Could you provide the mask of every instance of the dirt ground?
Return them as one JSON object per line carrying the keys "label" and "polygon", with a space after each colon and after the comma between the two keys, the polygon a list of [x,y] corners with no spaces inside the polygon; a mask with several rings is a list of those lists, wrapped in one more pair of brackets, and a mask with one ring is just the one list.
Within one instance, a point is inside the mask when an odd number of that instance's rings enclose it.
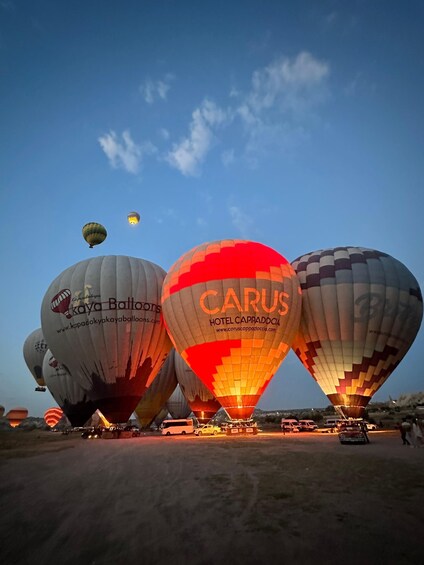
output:
{"label": "dirt ground", "polygon": [[424,522],[424,450],[404,447],[396,431],[370,433],[370,445],[341,445],[335,434],[294,434],[266,433],[251,437],[164,437],[152,434],[137,438],[117,440],[83,440],[76,434],[68,436],[46,432],[21,432],[17,431],[0,433],[0,525],[2,537],[0,562],[5,564],[34,565],[56,563],[63,565],[118,565],[122,564],[163,565],[261,564],[265,563],[321,565],[416,564],[424,562],[423,526]]}

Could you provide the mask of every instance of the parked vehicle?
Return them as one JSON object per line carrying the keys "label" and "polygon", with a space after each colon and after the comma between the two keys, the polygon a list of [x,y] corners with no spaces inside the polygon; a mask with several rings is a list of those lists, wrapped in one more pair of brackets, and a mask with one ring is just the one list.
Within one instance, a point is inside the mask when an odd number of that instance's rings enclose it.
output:
{"label": "parked vehicle", "polygon": [[194,425],[192,419],[173,419],[171,420],[163,420],[161,427],[161,431],[162,435],[176,435],[180,434],[184,435],[194,433]]}
{"label": "parked vehicle", "polygon": [[222,431],[220,427],[212,424],[204,424],[194,430],[195,435],[218,435]]}
{"label": "parked vehicle", "polygon": [[375,424],[370,423],[366,421],[364,421],[364,422],[366,426],[367,431],[374,431],[378,429],[378,426]]}
{"label": "parked vehicle", "polygon": [[281,421],[281,427],[282,431],[296,433],[300,431],[300,428],[299,421],[295,419],[283,418]]}
{"label": "parked vehicle", "polygon": [[346,420],[347,421],[341,421],[338,426],[338,434],[339,440],[341,444],[361,444],[370,443],[366,431],[366,426],[363,422]]}
{"label": "parked vehicle", "polygon": [[303,420],[299,420],[300,431],[307,431],[311,432],[316,430],[318,427],[316,423],[312,420],[308,420],[307,419]]}

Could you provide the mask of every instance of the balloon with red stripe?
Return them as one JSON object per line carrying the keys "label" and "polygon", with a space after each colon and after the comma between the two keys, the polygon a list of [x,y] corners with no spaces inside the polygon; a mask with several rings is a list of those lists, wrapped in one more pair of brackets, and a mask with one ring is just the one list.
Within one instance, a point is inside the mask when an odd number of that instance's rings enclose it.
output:
{"label": "balloon with red stripe", "polygon": [[293,338],[298,328],[301,308],[301,290],[296,274],[288,261],[276,251],[260,243],[242,240],[222,240],[200,245],[186,253],[172,266],[165,279],[162,294],[163,314],[167,328],[175,347],[185,361],[225,409],[231,419],[241,420],[250,418],[259,399],[288,352]]}
{"label": "balloon with red stripe", "polygon": [[58,407],[54,407],[49,409],[44,413],[44,419],[47,425],[52,428],[56,426],[62,418],[63,416],[63,411]]}

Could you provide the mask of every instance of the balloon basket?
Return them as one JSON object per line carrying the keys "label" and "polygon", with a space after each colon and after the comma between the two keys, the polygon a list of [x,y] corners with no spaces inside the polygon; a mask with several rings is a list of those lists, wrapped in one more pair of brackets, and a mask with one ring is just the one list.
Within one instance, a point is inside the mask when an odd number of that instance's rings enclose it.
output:
{"label": "balloon basket", "polygon": [[258,435],[258,428],[255,422],[251,421],[232,421],[227,424],[226,431],[226,436],[245,435]]}

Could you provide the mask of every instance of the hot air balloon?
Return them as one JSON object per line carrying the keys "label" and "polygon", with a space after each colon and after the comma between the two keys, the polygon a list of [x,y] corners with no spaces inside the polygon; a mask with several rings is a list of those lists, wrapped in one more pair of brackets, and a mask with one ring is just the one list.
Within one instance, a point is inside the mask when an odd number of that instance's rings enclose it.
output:
{"label": "hot air balloon", "polygon": [[133,211],[128,214],[127,219],[129,224],[134,225],[138,224],[140,220],[140,216],[138,212],[134,211]]}
{"label": "hot air balloon", "polygon": [[179,385],[190,408],[196,417],[199,423],[204,424],[211,420],[221,407],[220,403],[216,400],[210,391],[195,374],[179,354],[175,352],[175,369]]}
{"label": "hot air balloon", "polygon": [[[165,273],[160,267],[146,260],[123,256],[100,256],[80,262],[68,268],[53,281],[45,295],[41,310],[42,328],[54,356],[87,392],[89,398],[102,413],[110,423],[126,422],[134,410],[143,394],[153,381],[171,347],[161,316],[160,294]],[[68,289],[71,297],[67,312],[57,312],[55,297]]]}
{"label": "hot air balloon", "polygon": [[162,367],[152,383],[143,395],[136,408],[135,411],[139,424],[143,428],[149,427],[160,410],[168,400],[175,389],[177,385],[177,381],[175,372],[174,357],[175,350],[171,349]]}
{"label": "hot air balloon", "polygon": [[22,421],[26,419],[28,415],[28,411],[26,408],[20,407],[15,407],[17,408],[13,408],[6,414],[6,418],[8,419],[10,426],[14,428],[20,425]]}
{"label": "hot air balloon", "polygon": [[162,408],[154,418],[154,423],[157,428],[159,428],[163,421],[167,418],[168,414],[168,410],[166,406]]}
{"label": "hot air balloon", "polygon": [[93,222],[89,222],[83,226],[82,231],[82,235],[89,245],[90,249],[97,245],[101,244],[107,237],[107,232],[105,227],[98,223]]}
{"label": "hot air balloon", "polygon": [[70,375],[66,368],[55,359],[50,350],[47,350],[43,362],[43,374],[47,388],[70,422],[72,426],[83,426],[89,419],[95,411],[96,407],[92,401],[88,398],[87,392],[83,389],[78,381]]}
{"label": "hot air balloon", "polygon": [[178,384],[174,391],[171,395],[166,404],[166,408],[171,415],[173,419],[184,419],[188,417],[191,413],[191,409],[189,406],[179,385]]}
{"label": "hot air balloon", "polygon": [[338,411],[346,417],[361,417],[369,401],[398,365],[412,344],[421,324],[423,309],[421,290],[415,278],[403,264],[389,255],[375,250],[357,247],[337,247],[308,253],[295,260],[293,264],[300,281],[303,293],[302,315],[298,333],[293,341],[293,350]]}
{"label": "hot air balloon", "polygon": [[238,240],[224,240],[200,245],[183,255],[171,268],[165,279],[162,296],[163,312],[168,331],[177,351],[225,409],[230,418],[238,420],[249,419],[259,399],[290,348],[293,337],[298,327],[301,305],[301,291],[295,272],[285,258],[272,249],[260,243]]}
{"label": "hot air balloon", "polygon": [[44,419],[47,425],[52,428],[56,426],[62,418],[63,416],[63,412],[60,408],[56,407],[55,407],[48,409],[44,414]]}
{"label": "hot air balloon", "polygon": [[45,383],[43,376],[42,369],[43,360],[48,347],[41,328],[40,328],[33,331],[26,339],[23,346],[23,353],[25,361],[38,386],[37,386],[36,390],[40,390],[44,391]]}

